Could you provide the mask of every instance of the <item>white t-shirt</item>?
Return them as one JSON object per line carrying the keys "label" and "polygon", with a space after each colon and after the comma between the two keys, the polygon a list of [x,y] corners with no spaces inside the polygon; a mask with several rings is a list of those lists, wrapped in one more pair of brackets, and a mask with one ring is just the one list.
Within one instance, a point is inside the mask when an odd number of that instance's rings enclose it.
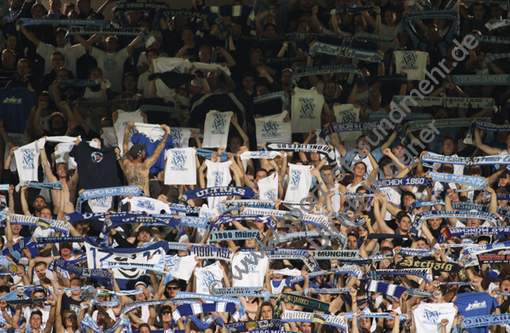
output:
{"label": "white t-shirt", "polygon": [[225,112],[215,111],[214,110],[208,112],[206,116],[204,127],[204,138],[202,146],[205,148],[214,148],[227,147],[229,130],[230,126],[230,121],[233,115],[232,111]]}
{"label": "white t-shirt", "polygon": [[125,62],[129,56],[128,52],[127,47],[115,53],[109,53],[100,50],[94,47],[90,55],[97,60],[98,66],[102,69],[104,78],[109,80],[111,83],[111,88],[110,88],[113,92],[122,93],[122,86],[124,67]]}
{"label": "white t-shirt", "polygon": [[[337,122],[342,123],[346,123],[359,122],[360,112],[360,108],[356,108],[353,104],[343,104],[339,105],[333,105],[333,112],[335,116]],[[362,133],[361,131],[350,131],[346,132],[339,132],[342,141],[356,141]]]}
{"label": "white t-shirt", "polygon": [[161,211],[164,211],[165,214],[169,214],[171,211],[168,205],[160,200],[152,198],[146,197],[133,197],[131,198],[126,198],[121,201],[122,206],[123,205],[129,202],[130,206],[129,212],[141,213],[146,212],[150,214],[161,214]]}
{"label": "white t-shirt", "polygon": [[446,332],[450,332],[455,319],[456,310],[453,303],[422,303],[414,310],[414,320],[416,324],[416,331],[419,332],[436,333],[434,332],[441,333],[441,320],[445,318],[448,319],[449,323],[446,327]]}
{"label": "white t-shirt", "polygon": [[[140,110],[138,110],[131,112],[126,111],[122,110],[118,110],[118,118],[114,125],[115,132],[117,137],[117,144],[121,152],[121,156],[124,154],[123,149],[123,141],[126,127],[128,123],[132,121],[136,123],[137,122],[143,123],[143,118],[142,114]],[[131,148],[133,145],[129,139],[129,143],[128,147]],[[134,133],[133,128],[130,132],[130,138]]]}
{"label": "white t-shirt", "polygon": [[300,200],[307,197],[309,192],[312,181],[312,177],[311,170],[314,166],[306,166],[289,163],[289,181],[285,197],[285,201],[294,202],[300,202]]}
{"label": "white t-shirt", "polygon": [[410,80],[420,80],[420,81],[425,79],[425,74],[423,70],[426,68],[427,64],[428,53],[419,51],[394,51],[396,68],[396,73],[399,73],[403,71],[407,73],[407,79]]}
{"label": "white t-shirt", "polygon": [[259,191],[259,200],[268,200],[272,201],[273,200],[278,199],[278,173],[274,172],[273,174],[265,178],[258,180],[257,184]]}
{"label": "white t-shirt", "polygon": [[137,88],[138,90],[142,90],[142,96],[145,98],[150,98],[150,82],[148,78],[149,74],[150,74],[148,70],[140,75],[138,79]]}
{"label": "white t-shirt", "polygon": [[256,133],[257,143],[260,147],[264,142],[277,143],[292,143],[292,133],[291,122],[285,122],[284,119],[287,115],[288,111],[281,112],[283,113],[257,118],[255,118]]}
{"label": "white t-shirt", "polygon": [[[268,264],[268,260],[267,256],[261,259],[253,257],[252,253],[248,252],[242,252],[232,258],[232,267],[242,267],[243,269],[247,268],[249,273],[243,273],[242,275],[242,279],[233,279],[233,287],[263,287],[264,279]],[[234,275],[237,276],[241,275],[239,272],[233,272]]]}
{"label": "white t-shirt", "polygon": [[[231,161],[227,161],[222,163],[214,163],[209,160],[205,160],[207,167],[207,187],[227,186],[232,180],[230,172],[230,167]],[[215,208],[222,200],[226,200],[227,198],[225,195],[220,197],[208,197],[208,203],[210,208]]]}
{"label": "white t-shirt", "polygon": [[38,168],[40,152],[41,145],[44,146],[44,142],[40,144],[36,141],[21,147],[14,152],[18,174],[20,179],[20,183],[26,181],[38,181]]}
{"label": "white t-shirt", "polygon": [[165,179],[164,181],[165,185],[197,185],[196,158],[196,151],[192,148],[175,149],[170,149],[165,152],[165,157],[166,161],[165,168]]}
{"label": "white t-shirt", "polygon": [[45,73],[50,72],[53,68],[51,60],[51,55],[56,52],[61,52],[64,56],[64,63],[63,67],[69,70],[77,78],[76,63],[77,59],[86,54],[86,50],[84,46],[80,44],[73,45],[69,44],[65,45],[63,48],[59,47],[55,47],[49,44],[44,43],[40,42],[37,48],[36,52],[40,55],[45,59]]}
{"label": "white t-shirt", "polygon": [[217,281],[221,281],[224,275],[222,270],[220,266],[220,262],[216,261],[214,264],[204,267],[195,269],[196,282],[197,282],[195,293],[210,294],[210,286],[212,282]]}
{"label": "white t-shirt", "polygon": [[292,96],[291,113],[291,117],[292,133],[305,133],[316,129],[321,128],[321,115],[324,102],[324,98],[323,95],[318,93],[316,88],[314,87],[308,90],[307,89],[295,88]]}

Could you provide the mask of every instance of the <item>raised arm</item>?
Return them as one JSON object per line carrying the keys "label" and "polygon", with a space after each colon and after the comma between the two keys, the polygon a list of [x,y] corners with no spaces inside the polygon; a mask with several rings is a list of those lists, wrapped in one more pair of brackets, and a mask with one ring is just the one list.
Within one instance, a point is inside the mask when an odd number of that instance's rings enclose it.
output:
{"label": "raised arm", "polygon": [[385,221],[385,216],[387,204],[387,197],[385,193],[377,193],[379,194],[375,194],[374,201],[374,215],[376,219],[376,221],[379,226],[379,230],[381,233],[394,234],[395,232],[394,230],[389,227],[388,226]]}
{"label": "raised arm", "polygon": [[43,166],[45,174],[49,181],[50,182],[57,182],[58,180],[53,173],[52,170],[51,166],[47,157],[47,155],[44,146],[43,146],[40,151],[40,155],[41,163]]}
{"label": "raised arm", "polygon": [[150,167],[156,162],[164,148],[165,147],[170,130],[167,125],[164,124],[160,126],[165,132],[164,136],[161,140],[153,154],[149,158],[145,160],[144,164],[149,167]]}
{"label": "raised arm", "polygon": [[228,68],[231,68],[235,66],[236,65],[236,61],[235,60],[229,52],[224,48],[220,46],[219,46],[217,47],[216,48],[216,52],[222,54],[226,61],[225,63],[222,63],[222,65]]}
{"label": "raised arm", "polygon": [[128,54],[131,55],[135,47],[141,42],[142,38],[141,36],[137,36],[127,47]]}
{"label": "raised arm", "polygon": [[132,121],[126,125],[126,127],[123,141],[123,145],[124,157],[123,155],[124,162],[128,161],[129,151],[129,141],[130,137],[129,134],[131,130],[134,126],[134,122]]}
{"label": "raised arm", "polygon": [[475,133],[474,131],[475,137],[475,146],[485,152],[486,154],[491,155],[497,155],[501,154],[502,150],[502,149],[497,148],[488,146],[488,145],[482,143],[480,132],[479,128],[475,128]]}
{"label": "raised arm", "polygon": [[77,41],[84,46],[89,53],[91,53],[93,49],[93,48],[92,44],[87,41],[82,37],[76,34],[75,39]]}
{"label": "raised arm", "polygon": [[29,41],[30,41],[37,47],[39,46],[40,42],[40,41],[35,35],[28,31],[25,27],[21,27],[21,31]]}

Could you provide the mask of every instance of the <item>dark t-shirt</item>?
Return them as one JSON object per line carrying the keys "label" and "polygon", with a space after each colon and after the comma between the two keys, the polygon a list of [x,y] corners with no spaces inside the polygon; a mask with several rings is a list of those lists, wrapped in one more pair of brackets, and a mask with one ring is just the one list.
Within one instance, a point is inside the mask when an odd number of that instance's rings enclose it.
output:
{"label": "dark t-shirt", "polygon": [[93,148],[87,143],[82,141],[78,146],[73,147],[70,153],[70,157],[74,157],[78,166],[79,178],[78,190],[85,189],[93,189],[118,186],[117,161],[115,151],[115,147],[100,149]]}
{"label": "dark t-shirt", "polygon": [[81,300],[79,301],[73,299],[64,294],[62,298],[62,304],[61,313],[62,317],[64,316],[64,312],[68,310],[72,310],[75,311],[76,315],[78,316],[80,312],[81,308],[80,306],[82,302]]}
{"label": "dark t-shirt", "polygon": [[36,94],[25,88],[2,88],[0,91],[0,116],[3,120],[3,127],[10,133],[24,133],[30,108],[36,105],[38,100]]}

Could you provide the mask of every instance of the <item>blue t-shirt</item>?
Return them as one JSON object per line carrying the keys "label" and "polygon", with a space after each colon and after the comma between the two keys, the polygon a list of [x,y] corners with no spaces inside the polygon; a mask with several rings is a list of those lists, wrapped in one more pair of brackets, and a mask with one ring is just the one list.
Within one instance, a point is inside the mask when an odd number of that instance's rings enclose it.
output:
{"label": "blue t-shirt", "polygon": [[[149,158],[153,154],[161,140],[154,142],[149,138],[145,135],[140,133],[136,133],[131,137],[131,141],[135,144],[141,144],[145,143],[147,146],[145,150],[146,154],[146,158]],[[150,169],[150,173],[158,173],[164,170],[164,159],[165,161],[164,153],[167,149],[174,148],[173,139],[171,135],[168,135],[167,141],[163,151],[160,155],[158,159]]]}
{"label": "blue t-shirt", "polygon": [[[457,306],[459,311],[458,316],[472,317],[489,315],[497,308],[499,308],[499,304],[496,299],[491,297],[487,292],[478,292],[476,293],[464,293],[457,296],[457,300],[453,303]],[[476,328],[472,328],[466,329],[470,333],[489,333],[489,327],[478,327]]]}
{"label": "blue t-shirt", "polygon": [[19,88],[4,88],[0,89],[0,116],[3,120],[3,126],[8,133],[25,133],[25,129],[31,106],[32,107],[36,105],[38,101],[36,94],[25,88],[17,87]]}

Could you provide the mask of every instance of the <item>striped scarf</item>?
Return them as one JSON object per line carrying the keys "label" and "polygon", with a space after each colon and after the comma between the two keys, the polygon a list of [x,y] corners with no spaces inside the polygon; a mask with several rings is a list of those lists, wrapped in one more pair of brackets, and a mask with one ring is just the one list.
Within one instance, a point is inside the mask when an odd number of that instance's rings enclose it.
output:
{"label": "striped scarf", "polygon": [[240,313],[237,311],[235,303],[219,302],[221,303],[188,304],[179,305],[176,309],[172,314],[173,322],[178,321],[181,317],[186,316],[199,314],[209,312],[228,312],[232,314],[233,317],[237,322],[240,318]]}

